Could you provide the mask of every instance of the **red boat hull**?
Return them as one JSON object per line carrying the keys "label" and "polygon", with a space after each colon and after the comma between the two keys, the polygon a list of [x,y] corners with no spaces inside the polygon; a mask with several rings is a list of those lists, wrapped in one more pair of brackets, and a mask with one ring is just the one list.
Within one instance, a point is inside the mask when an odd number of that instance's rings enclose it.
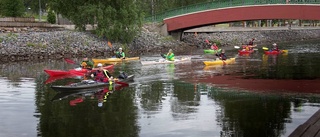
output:
{"label": "red boat hull", "polygon": [[254,50],[245,51],[241,50],[240,51],[239,49],[238,54],[242,55],[246,54],[250,54],[254,52]]}
{"label": "red boat hull", "polygon": [[[51,70],[45,69],[44,71],[50,76],[54,77],[55,76],[71,75],[71,74],[73,75],[82,76],[87,73],[91,70],[84,69],[72,69],[68,71],[58,70]],[[103,68],[110,71],[111,70],[114,68],[114,65],[110,65],[103,67]],[[97,70],[98,70],[98,68],[94,68],[93,70],[92,68],[91,72],[93,72]]]}

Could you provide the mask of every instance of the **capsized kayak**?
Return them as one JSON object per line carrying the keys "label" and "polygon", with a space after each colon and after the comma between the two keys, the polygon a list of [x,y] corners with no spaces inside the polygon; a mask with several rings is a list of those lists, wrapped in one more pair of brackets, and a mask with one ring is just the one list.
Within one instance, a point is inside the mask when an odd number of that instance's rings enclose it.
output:
{"label": "capsized kayak", "polygon": [[[66,92],[73,92],[83,90],[101,89],[102,87],[102,89],[109,85],[109,83],[99,82],[98,82],[91,80],[84,80],[78,83],[74,83],[69,85],[57,85],[51,86],[51,88],[57,91]],[[125,79],[117,79],[116,82],[115,81],[116,85],[118,83],[117,81],[122,82],[126,82],[133,81],[134,77],[134,75],[130,75]]]}
{"label": "capsized kayak", "polygon": [[224,61],[220,60],[210,61],[203,61],[206,66],[213,65],[225,65],[230,64],[235,62],[235,58],[232,58],[228,59]]}
{"label": "capsized kayak", "polygon": [[206,49],[205,48],[204,53],[211,54],[215,54],[222,51],[220,50],[222,49],[214,50],[210,49]]}
{"label": "capsized kayak", "polygon": [[102,63],[115,62],[130,61],[134,60],[138,60],[141,58],[139,57],[127,57],[124,59],[117,58],[113,58],[99,59],[93,59],[91,60],[95,63],[93,64]]}
{"label": "capsized kayak", "polygon": [[186,58],[176,59],[174,61],[170,61],[163,59],[158,60],[160,61],[141,61],[142,66],[143,65],[147,65],[160,64],[169,64],[173,63],[174,64],[178,63],[191,62],[191,58],[189,57],[184,57]]}
{"label": "capsized kayak", "polygon": [[289,51],[287,50],[272,51],[266,51],[265,49],[264,53],[267,54],[272,54],[273,55],[278,54],[287,53]]}

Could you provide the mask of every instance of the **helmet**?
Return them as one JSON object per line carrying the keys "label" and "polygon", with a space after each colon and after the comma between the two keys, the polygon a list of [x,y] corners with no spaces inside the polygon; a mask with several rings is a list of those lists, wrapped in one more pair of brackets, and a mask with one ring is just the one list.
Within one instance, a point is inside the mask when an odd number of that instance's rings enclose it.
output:
{"label": "helmet", "polygon": [[276,46],[278,44],[274,43],[273,42],[273,46]]}
{"label": "helmet", "polygon": [[101,67],[104,66],[100,63],[99,62],[97,66],[99,67]]}
{"label": "helmet", "polygon": [[122,50],[122,48],[119,48],[119,50]]}

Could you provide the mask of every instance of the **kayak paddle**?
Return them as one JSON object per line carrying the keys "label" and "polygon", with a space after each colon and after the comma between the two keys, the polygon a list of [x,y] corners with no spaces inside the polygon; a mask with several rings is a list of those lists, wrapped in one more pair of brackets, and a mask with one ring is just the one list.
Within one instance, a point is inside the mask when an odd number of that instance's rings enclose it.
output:
{"label": "kayak paddle", "polygon": [[239,49],[241,47],[237,46],[234,46],[235,49]]}
{"label": "kayak paddle", "polygon": [[262,47],[263,50],[270,50],[266,47]]}
{"label": "kayak paddle", "polygon": [[160,54],[162,58],[163,57],[165,60],[166,58],[164,54]]}
{"label": "kayak paddle", "polygon": [[76,64],[75,61],[72,60],[67,58],[64,58],[65,61],[70,64]]}

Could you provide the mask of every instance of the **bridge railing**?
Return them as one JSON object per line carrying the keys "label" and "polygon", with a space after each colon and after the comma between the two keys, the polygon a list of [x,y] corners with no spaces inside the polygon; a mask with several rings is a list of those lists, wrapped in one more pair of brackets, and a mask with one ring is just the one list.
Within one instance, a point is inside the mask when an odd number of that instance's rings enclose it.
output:
{"label": "bridge railing", "polygon": [[225,8],[229,7],[242,6],[258,5],[273,4],[320,4],[320,0],[288,0],[288,3],[287,2],[287,0],[236,0],[222,1],[220,0],[216,1],[201,3],[191,5],[178,8],[165,11],[145,18],[146,23],[147,22],[158,22],[163,20],[163,19],[176,16],[190,13],[214,9]]}

